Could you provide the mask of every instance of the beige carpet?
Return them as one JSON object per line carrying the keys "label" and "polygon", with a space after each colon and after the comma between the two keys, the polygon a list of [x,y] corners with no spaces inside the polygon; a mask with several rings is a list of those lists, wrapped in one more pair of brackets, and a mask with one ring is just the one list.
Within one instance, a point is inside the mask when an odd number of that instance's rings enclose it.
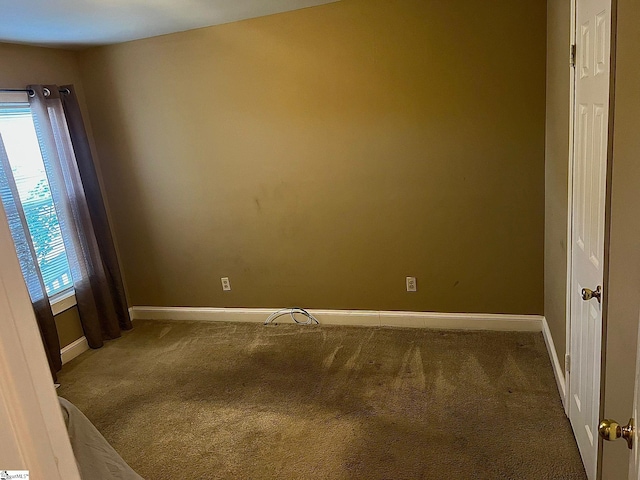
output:
{"label": "beige carpet", "polygon": [[529,333],[467,332],[284,325],[136,321],[134,330],[99,350],[87,352],[65,366],[59,377],[62,386],[57,392],[77,405],[139,474],[149,480],[166,479],[585,479],[584,473],[568,421],[564,414],[542,336]]}

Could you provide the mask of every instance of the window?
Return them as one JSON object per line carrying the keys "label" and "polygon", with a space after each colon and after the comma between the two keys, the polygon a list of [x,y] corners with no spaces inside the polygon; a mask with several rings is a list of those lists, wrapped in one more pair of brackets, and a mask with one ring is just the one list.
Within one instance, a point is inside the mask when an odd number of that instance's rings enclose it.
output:
{"label": "window", "polygon": [[58,219],[51,194],[51,186],[47,178],[30,108],[28,103],[0,103],[0,131],[14,178],[46,289],[49,297],[60,296],[72,290],[73,284],[69,264],[65,250]]}

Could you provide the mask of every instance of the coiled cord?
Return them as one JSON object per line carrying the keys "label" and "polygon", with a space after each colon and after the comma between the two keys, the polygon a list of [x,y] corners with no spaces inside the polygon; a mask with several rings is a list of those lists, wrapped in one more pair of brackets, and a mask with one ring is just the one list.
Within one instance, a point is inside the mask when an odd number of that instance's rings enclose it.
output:
{"label": "coiled cord", "polygon": [[[291,308],[285,308],[277,311],[271,314],[265,321],[264,325],[267,325],[277,318],[284,315],[289,314],[293,320],[297,324],[304,325],[319,324],[319,321],[310,313],[304,309],[297,307]],[[304,321],[300,321],[294,316],[297,314],[303,315],[307,319]]]}

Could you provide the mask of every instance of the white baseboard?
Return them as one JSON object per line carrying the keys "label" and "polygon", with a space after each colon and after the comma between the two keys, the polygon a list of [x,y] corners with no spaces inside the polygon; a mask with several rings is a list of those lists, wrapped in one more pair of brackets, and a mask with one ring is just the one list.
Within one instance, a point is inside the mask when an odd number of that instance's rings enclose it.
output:
{"label": "white baseboard", "polygon": [[[485,314],[383,311],[347,310],[326,310],[308,309],[318,320],[321,324],[330,325],[421,328],[446,329],[541,332],[543,327],[543,316],[533,315]],[[263,323],[276,309],[254,308],[222,308],[133,306],[129,310],[132,319],[188,321],[214,321]],[[280,321],[291,321],[283,317]]]}
{"label": "white baseboard", "polygon": [[86,337],[83,336],[65,347],[61,349],[62,364],[64,365],[78,356],[89,349]]}
{"label": "white baseboard", "polygon": [[554,374],[565,412],[567,414],[566,394],[566,390],[564,370],[559,360],[550,329],[546,320],[543,316],[542,323],[542,332],[553,368]]}

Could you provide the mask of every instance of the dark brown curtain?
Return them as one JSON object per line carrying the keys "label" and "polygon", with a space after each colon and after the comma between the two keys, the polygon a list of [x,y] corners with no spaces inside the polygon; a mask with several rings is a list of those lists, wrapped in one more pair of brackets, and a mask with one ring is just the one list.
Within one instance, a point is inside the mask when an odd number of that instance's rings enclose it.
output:
{"label": "dark brown curtain", "polygon": [[101,191],[88,139],[78,101],[73,85],[65,85],[60,88],[65,92],[61,96],[62,103],[76,160],[77,166],[82,182],[93,227],[96,237],[105,272],[107,284],[110,290],[120,328],[124,330],[132,329],[121,272]]}
{"label": "dark brown curtain", "polygon": [[70,265],[81,323],[90,348],[100,348],[104,340],[121,336],[121,331],[132,328],[119,267],[102,197],[79,107],[73,86],[63,87],[64,106],[58,86],[33,85],[27,87],[35,93],[29,98],[47,175],[51,180],[51,191]]}
{"label": "dark brown curtain", "polygon": [[50,368],[54,381],[56,381],[56,374],[62,367],[60,351],[60,345],[54,318],[41,273],[38,267],[36,252],[28,228],[27,222],[1,135],[0,136],[0,197],[5,211],[21,268],[30,297]]}

